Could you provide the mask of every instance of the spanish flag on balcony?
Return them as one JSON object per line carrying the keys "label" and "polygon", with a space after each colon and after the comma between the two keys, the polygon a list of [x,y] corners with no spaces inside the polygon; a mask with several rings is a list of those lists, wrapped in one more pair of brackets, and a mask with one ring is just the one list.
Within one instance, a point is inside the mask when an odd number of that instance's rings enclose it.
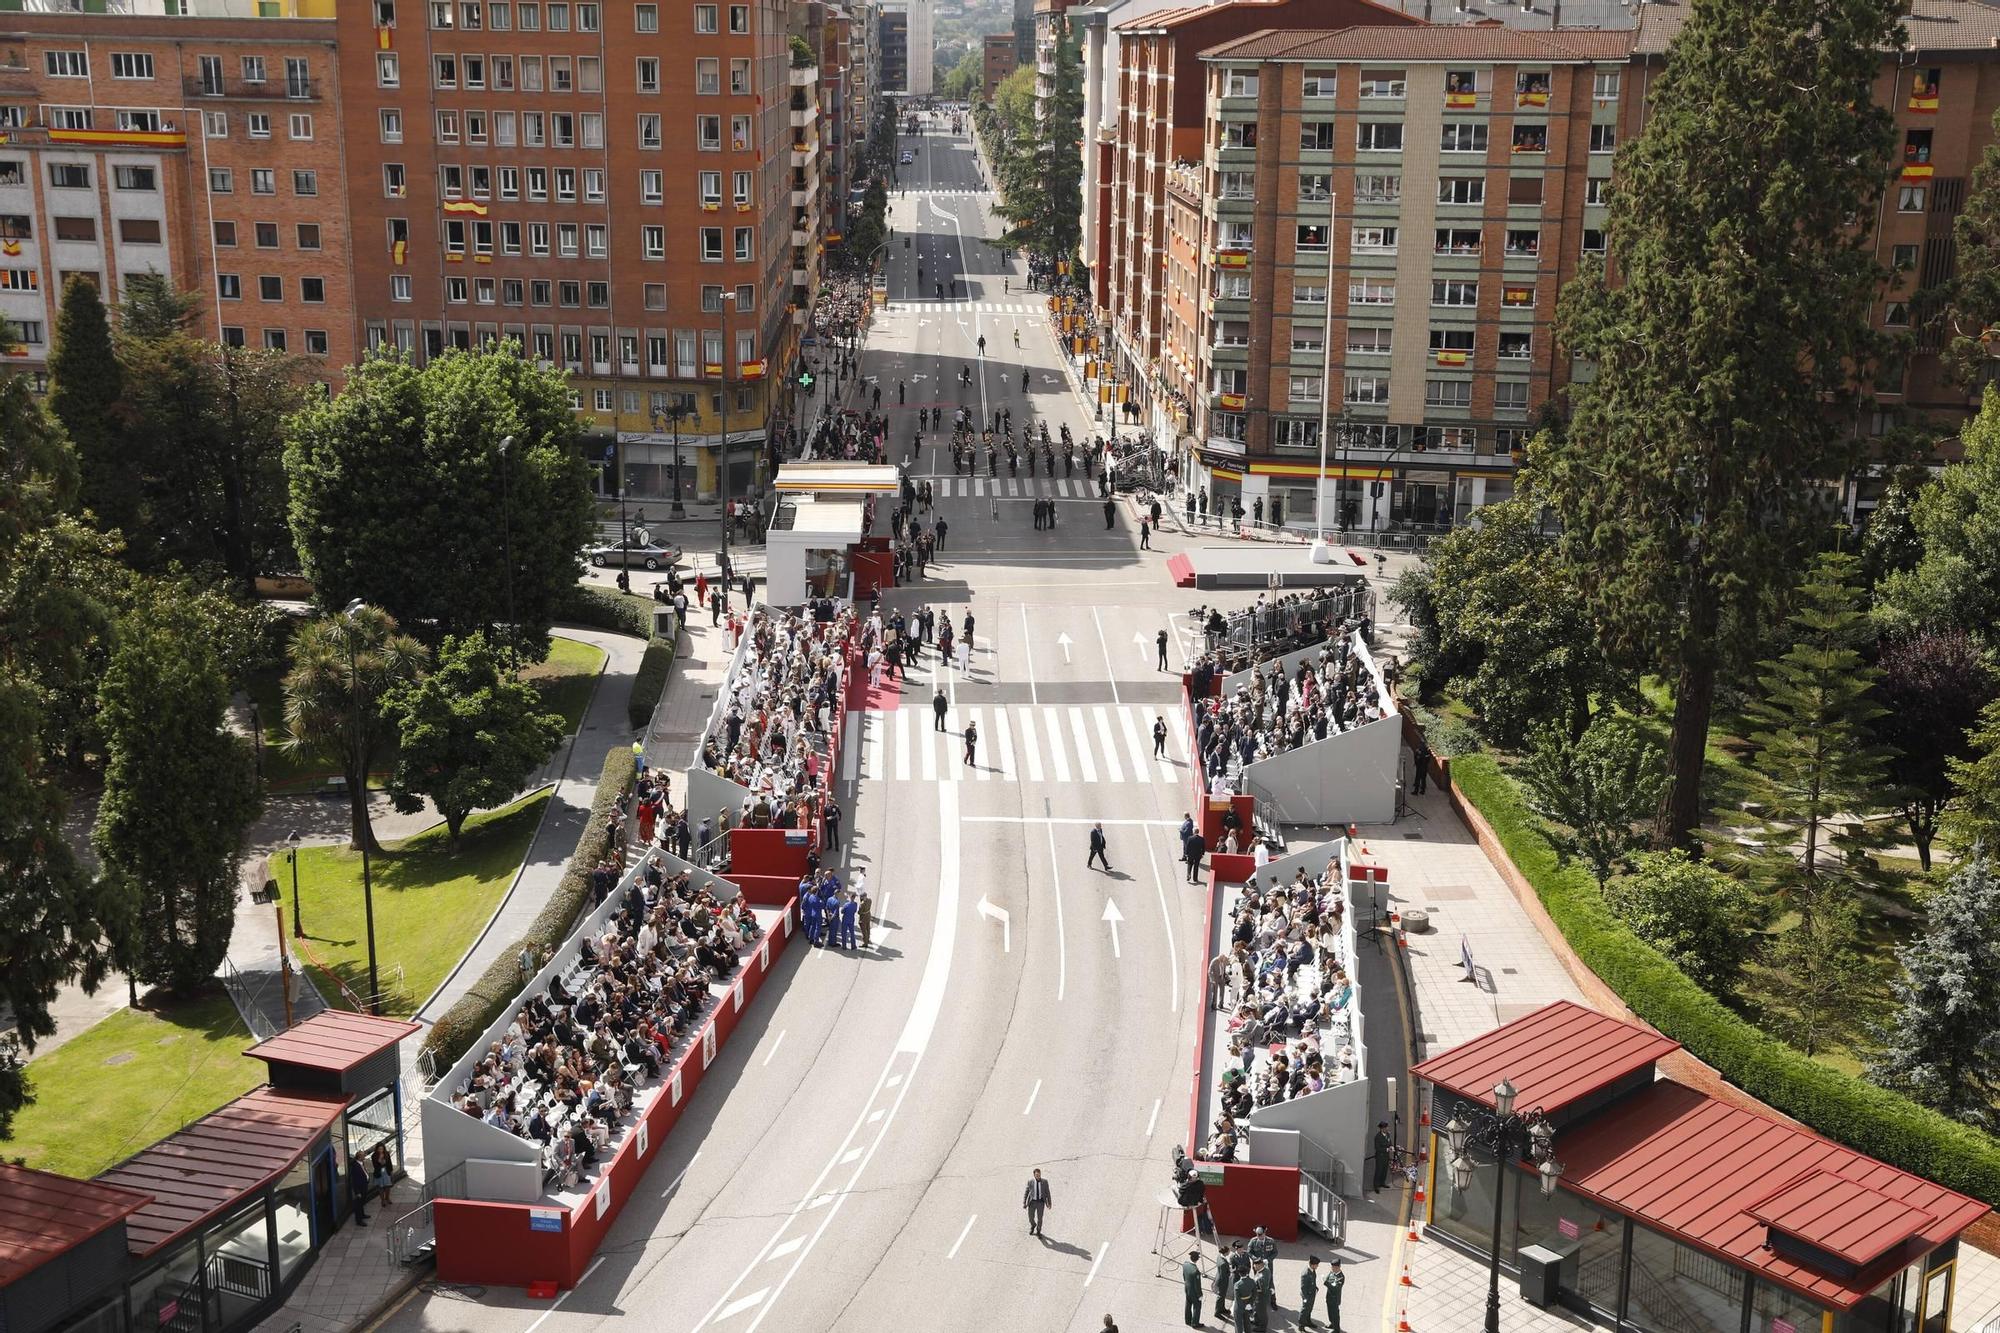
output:
{"label": "spanish flag on balcony", "polygon": [[1471,109],[1476,107],[1477,98],[1476,93],[1467,91],[1446,92],[1445,99],[1446,107],[1452,109]]}
{"label": "spanish flag on balcony", "polygon": [[1547,91],[1533,90],[1522,90],[1517,95],[1517,105],[1524,107],[1544,107],[1548,105],[1550,96]]}
{"label": "spanish flag on balcony", "polygon": [[715,377],[719,378],[723,373],[723,366],[719,363],[704,363],[704,377]]}
{"label": "spanish flag on balcony", "polygon": [[475,256],[475,262],[479,264],[492,264],[492,255],[482,253]]}
{"label": "spanish flag on balcony", "polygon": [[1933,165],[1926,163],[1907,163],[1902,167],[1901,178],[1904,182],[1924,182],[1931,179],[1934,172]]}
{"label": "spanish flag on balcony", "polygon": [[1939,109],[1939,83],[1932,75],[1942,72],[1920,70],[1915,72],[1907,105],[1910,111],[1934,115]]}
{"label": "spanish flag on balcony", "polygon": [[21,242],[11,239],[0,241],[0,252],[10,257],[18,257],[22,252]]}
{"label": "spanish flag on balcony", "polygon": [[408,242],[404,240],[396,240],[392,246],[392,260],[395,265],[401,266],[406,265],[408,249]]}
{"label": "spanish flag on balcony", "polygon": [[735,206],[738,213],[747,213],[751,211],[752,206],[749,202],[743,201],[738,201]]}
{"label": "spanish flag on balcony", "polygon": [[715,212],[719,211],[720,205],[720,200],[704,200],[701,204],[702,211],[707,212]]}
{"label": "spanish flag on balcony", "polygon": [[1214,262],[1218,267],[1237,268],[1247,267],[1249,260],[1249,252],[1242,250],[1220,250],[1215,253]]}
{"label": "spanish flag on balcony", "polygon": [[380,26],[377,30],[377,42],[379,50],[387,51],[392,49],[392,29]]}
{"label": "spanish flag on balcony", "polygon": [[1534,302],[1534,291],[1533,287],[1517,286],[1503,287],[1503,304],[1510,306],[1532,306]]}
{"label": "spanish flag on balcony", "polygon": [[1442,367],[1464,367],[1467,363],[1468,355],[1465,351],[1440,349],[1435,354],[1435,363]]}
{"label": "spanish flag on balcony", "polygon": [[740,368],[741,377],[746,380],[756,380],[761,379],[766,375],[767,362],[761,359],[743,363]]}
{"label": "spanish flag on balcony", "polygon": [[445,257],[447,263],[462,263],[464,259],[464,254],[457,252],[448,252]]}
{"label": "spanish flag on balcony", "polygon": [[480,217],[487,217],[488,209],[485,204],[470,200],[447,200],[442,205],[443,211],[448,214],[468,214]]}
{"label": "spanish flag on balcony", "polygon": [[1218,396],[1218,401],[1221,409],[1234,411],[1241,410],[1245,407],[1246,395],[1225,393]]}

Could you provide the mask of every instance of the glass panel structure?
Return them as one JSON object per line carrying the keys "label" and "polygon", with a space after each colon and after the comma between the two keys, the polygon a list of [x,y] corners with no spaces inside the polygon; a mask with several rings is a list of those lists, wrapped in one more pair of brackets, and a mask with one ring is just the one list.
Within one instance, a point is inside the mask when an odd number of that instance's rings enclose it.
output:
{"label": "glass panel structure", "polygon": [[278,1256],[280,1287],[290,1282],[311,1255],[314,1243],[310,1199],[310,1167],[307,1159],[301,1159],[280,1179],[273,1196],[273,1218]]}
{"label": "glass panel structure", "polygon": [[1819,1304],[1766,1282],[1758,1282],[1753,1290],[1751,1333],[1819,1333],[1824,1323],[1824,1310]]}
{"label": "glass panel structure", "polygon": [[244,1319],[275,1294],[276,1286],[271,1261],[271,1226],[264,1199],[259,1199],[252,1207],[216,1225],[206,1235],[204,1246],[211,1309],[216,1327]]}
{"label": "glass panel structure", "polygon": [[[1745,1277],[1741,1270],[1644,1227],[1633,1227],[1626,1319],[1630,1326],[1645,1333],[1706,1333],[1740,1326]],[[1819,1327],[1816,1316],[1811,1328]]]}

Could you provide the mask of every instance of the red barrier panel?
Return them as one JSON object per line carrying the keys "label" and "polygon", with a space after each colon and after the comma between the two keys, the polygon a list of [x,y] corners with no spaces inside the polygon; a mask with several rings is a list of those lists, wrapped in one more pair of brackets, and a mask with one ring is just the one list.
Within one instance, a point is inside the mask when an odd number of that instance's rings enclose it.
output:
{"label": "red barrier panel", "polygon": [[1200,828],[1210,848],[1218,847],[1223,832],[1222,812],[1231,806],[1235,809],[1240,827],[1247,832],[1251,829],[1254,809],[1254,796],[1238,794],[1227,797],[1203,796]]}
{"label": "red barrier panel", "polygon": [[1245,1236],[1261,1225],[1276,1240],[1290,1242],[1298,1239],[1299,1171],[1296,1166],[1269,1166],[1232,1163],[1223,1165],[1224,1183],[1207,1187],[1205,1197],[1220,1233]]}
{"label": "red barrier panel", "polygon": [[743,876],[756,877],[789,876],[794,883],[807,871],[807,855],[811,849],[812,831],[807,829],[737,828],[730,832],[730,881],[740,883]]}
{"label": "red barrier panel", "polygon": [[635,1127],[603,1170],[590,1196],[578,1208],[441,1199],[434,1203],[439,1278],[445,1281],[514,1287],[552,1281],[565,1290],[576,1284],[726,1041],[787,946],[796,920],[796,900],[787,898],[782,913],[695,1040],[672,1067],[663,1071],[663,1086],[644,1114],[643,1128]]}
{"label": "red barrier panel", "polygon": [[740,887],[746,900],[754,905],[763,907],[778,906],[793,900],[798,894],[800,876],[745,876],[731,872],[730,881]]}
{"label": "red barrier panel", "polygon": [[1244,884],[1255,872],[1254,856],[1247,854],[1211,854],[1210,867],[1215,881],[1224,885]]}

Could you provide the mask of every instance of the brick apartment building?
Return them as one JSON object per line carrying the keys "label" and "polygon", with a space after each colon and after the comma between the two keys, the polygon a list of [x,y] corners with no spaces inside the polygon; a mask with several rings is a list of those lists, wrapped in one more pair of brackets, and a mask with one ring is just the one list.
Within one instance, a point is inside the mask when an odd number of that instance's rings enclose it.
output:
{"label": "brick apartment building", "polygon": [[42,374],[62,285],[71,273],[90,274],[110,303],[121,299],[132,274],[157,273],[200,295],[204,334],[235,344],[281,349],[320,361],[329,380],[356,356],[351,260],[341,203],[348,195],[337,94],[339,59],[331,22],[292,18],[166,17],[158,4],[154,14],[91,15],[45,12],[0,12],[0,310],[20,338],[11,358],[29,373]]}
{"label": "brick apartment building", "polygon": [[982,99],[991,102],[998,87],[1017,67],[1015,35],[1011,32],[986,35],[983,39]]}

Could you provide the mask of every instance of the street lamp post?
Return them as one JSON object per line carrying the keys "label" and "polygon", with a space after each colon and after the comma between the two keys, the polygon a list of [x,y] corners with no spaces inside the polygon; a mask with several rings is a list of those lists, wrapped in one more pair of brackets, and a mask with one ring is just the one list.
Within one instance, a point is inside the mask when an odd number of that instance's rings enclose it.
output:
{"label": "street lamp post", "polygon": [[1497,1170],[1489,1266],[1489,1288],[1484,1327],[1486,1333],[1500,1333],[1499,1285],[1502,1206],[1508,1165],[1519,1150],[1518,1143],[1525,1136],[1527,1153],[1536,1164],[1542,1196],[1552,1196],[1565,1167],[1553,1157],[1554,1128],[1539,1108],[1517,1113],[1513,1107],[1518,1090],[1505,1077],[1492,1089],[1494,1108],[1491,1112],[1475,1105],[1464,1105],[1442,1129],[1450,1150],[1449,1171],[1455,1189],[1462,1193],[1469,1185],[1476,1166],[1467,1149],[1477,1145],[1493,1155]]}
{"label": "street lamp post", "polygon": [[297,859],[302,838],[297,830],[293,830],[285,837],[291,868],[293,907],[293,936],[298,939],[303,937],[300,909],[298,868]]}
{"label": "street lamp post", "polygon": [[503,562],[505,570],[506,607],[508,622],[508,641],[511,661],[517,657],[516,646],[518,631],[514,605],[514,569],[511,557],[511,497],[509,456],[516,442],[515,436],[508,434],[498,442],[503,499]]}
{"label": "street lamp post", "polygon": [[[1326,525],[1324,521],[1324,501],[1327,478],[1327,439],[1331,426],[1330,413],[1332,320],[1324,321],[1321,334],[1323,347],[1321,405],[1319,428],[1319,463],[1315,489],[1315,539],[1310,550],[1310,560],[1316,564],[1331,563],[1334,557],[1326,539]],[[1336,273],[1332,234],[1337,215],[1337,195],[1330,194],[1326,239],[1328,255],[1326,275],[1326,310],[1330,312]]]}
{"label": "street lamp post", "polygon": [[664,424],[669,424],[672,431],[672,474],[673,496],[671,515],[676,518],[685,516],[681,493],[678,424],[685,410],[676,402],[671,407],[654,409],[651,414],[652,424],[656,432]]}
{"label": "street lamp post", "polygon": [[729,381],[728,370],[731,353],[729,312],[734,308],[737,292],[732,288],[721,292],[720,325],[722,340],[719,363],[721,442],[719,448],[721,505],[722,509],[721,534],[718,568],[726,584],[728,579],[731,518],[731,480],[729,468]]}
{"label": "street lamp post", "polygon": [[[367,796],[366,745],[358,664],[358,625],[355,618],[368,604],[358,598],[350,602],[343,612],[350,663],[351,718],[362,804],[362,823],[358,830],[363,869],[365,926],[367,939],[369,990],[366,1001],[370,1014],[380,1014],[379,979],[372,902],[371,832],[367,819]],[[513,441],[511,436],[503,441],[503,447]]]}

